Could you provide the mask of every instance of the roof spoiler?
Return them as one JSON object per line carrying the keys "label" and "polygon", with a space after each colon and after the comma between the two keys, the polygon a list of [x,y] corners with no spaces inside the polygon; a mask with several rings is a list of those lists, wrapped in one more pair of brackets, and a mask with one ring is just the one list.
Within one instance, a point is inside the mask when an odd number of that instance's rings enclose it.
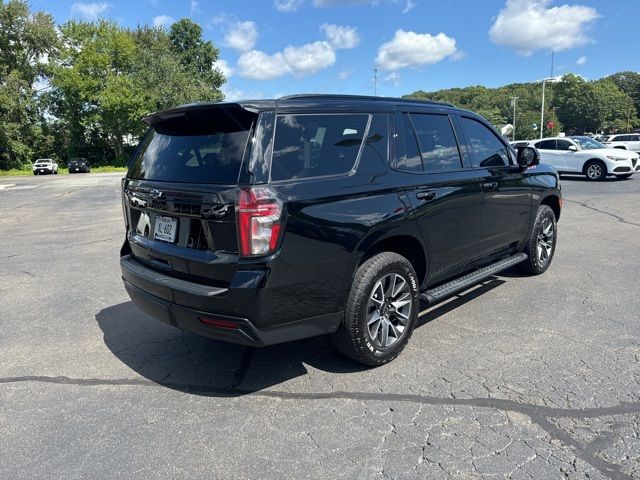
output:
{"label": "roof spoiler", "polygon": [[182,105],[174,108],[156,112],[142,118],[142,121],[149,126],[153,126],[162,123],[173,120],[188,120],[193,115],[201,114],[208,110],[212,111],[222,109],[237,109],[258,114],[260,108],[251,104],[250,102],[246,103],[207,102]]}

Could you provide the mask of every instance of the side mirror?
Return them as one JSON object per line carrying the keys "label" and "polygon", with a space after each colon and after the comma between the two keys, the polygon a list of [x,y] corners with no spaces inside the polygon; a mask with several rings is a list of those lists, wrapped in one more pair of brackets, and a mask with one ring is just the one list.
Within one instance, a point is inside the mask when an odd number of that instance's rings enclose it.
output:
{"label": "side mirror", "polygon": [[521,168],[525,169],[532,166],[538,165],[540,162],[540,155],[537,149],[532,147],[524,146],[517,149],[517,160],[518,164]]}
{"label": "side mirror", "polygon": [[578,151],[578,148],[574,145],[570,145],[568,148],[568,150],[574,152]]}

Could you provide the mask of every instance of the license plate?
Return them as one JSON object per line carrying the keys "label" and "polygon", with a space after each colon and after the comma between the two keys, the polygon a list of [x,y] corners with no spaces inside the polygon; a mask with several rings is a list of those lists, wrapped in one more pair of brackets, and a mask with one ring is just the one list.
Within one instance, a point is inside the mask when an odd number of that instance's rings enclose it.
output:
{"label": "license plate", "polygon": [[157,216],[155,221],[154,238],[165,242],[174,243],[176,235],[177,229],[177,219],[171,217],[161,216]]}
{"label": "license plate", "polygon": [[79,168],[76,168],[75,171],[78,172],[79,172]]}

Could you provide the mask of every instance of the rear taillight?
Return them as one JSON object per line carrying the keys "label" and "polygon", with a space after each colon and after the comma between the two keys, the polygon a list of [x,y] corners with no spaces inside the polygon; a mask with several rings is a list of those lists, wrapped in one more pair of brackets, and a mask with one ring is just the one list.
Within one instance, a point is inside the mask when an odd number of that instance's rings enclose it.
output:
{"label": "rear taillight", "polygon": [[257,256],[270,254],[275,250],[279,237],[282,212],[282,205],[274,190],[269,187],[253,187],[251,188],[240,188],[237,193],[236,206],[239,244],[239,252],[241,256]]}

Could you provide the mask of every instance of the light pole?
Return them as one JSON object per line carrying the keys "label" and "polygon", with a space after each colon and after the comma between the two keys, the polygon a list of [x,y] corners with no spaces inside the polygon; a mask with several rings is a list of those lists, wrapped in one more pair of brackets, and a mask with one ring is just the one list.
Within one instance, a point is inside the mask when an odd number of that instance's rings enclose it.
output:
{"label": "light pole", "polygon": [[551,52],[551,60],[550,77],[543,79],[542,84],[542,94],[541,109],[540,132],[540,138],[543,138],[544,124],[544,117],[545,95],[545,87],[546,81],[553,79],[554,59],[555,55],[555,51],[553,49]]}
{"label": "light pole", "polygon": [[513,124],[512,141],[515,141],[516,118],[516,102],[519,97],[515,96],[513,97],[509,97],[511,101],[511,105],[513,106]]}
{"label": "light pole", "polygon": [[544,117],[545,95],[545,88],[546,80],[548,79],[543,79],[542,86],[542,94],[541,109],[540,130],[540,138],[543,138],[544,121]]}
{"label": "light pole", "polygon": [[546,82],[554,79],[551,77],[542,80],[542,95],[541,106],[540,127],[540,138],[543,138],[544,122],[545,97],[545,86]]}

